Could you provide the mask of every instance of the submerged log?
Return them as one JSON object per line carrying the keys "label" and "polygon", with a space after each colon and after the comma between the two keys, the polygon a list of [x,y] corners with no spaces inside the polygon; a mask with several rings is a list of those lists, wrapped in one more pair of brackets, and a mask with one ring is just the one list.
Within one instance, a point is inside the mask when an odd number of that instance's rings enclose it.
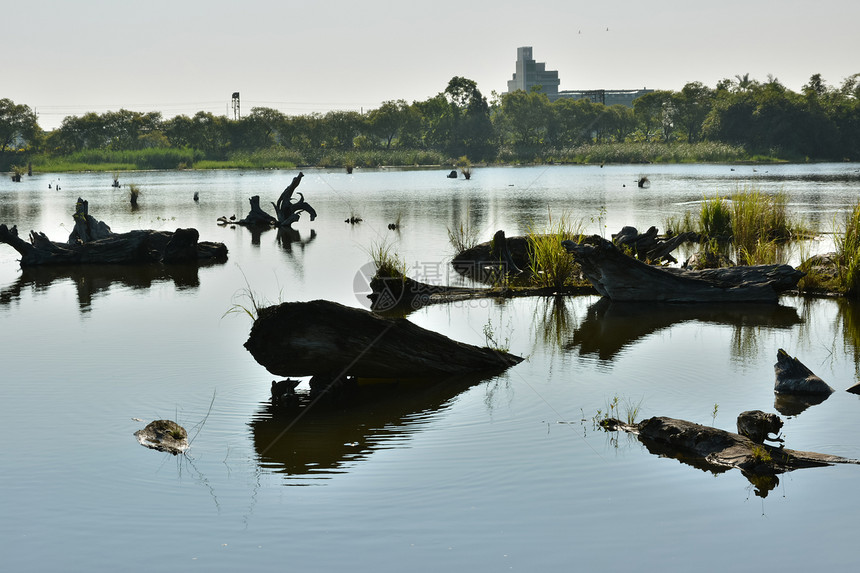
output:
{"label": "submerged log", "polygon": [[347,376],[390,378],[424,378],[483,371],[501,371],[522,361],[520,357],[505,352],[464,344],[417,326],[405,319],[383,318],[368,311],[347,307],[333,302],[318,300],[309,302],[286,303],[261,309],[244,346],[260,364],[272,373],[281,376],[316,376],[337,378]]}
{"label": "submerged log", "polygon": [[634,424],[627,424],[615,419],[602,420],[601,426],[608,431],[622,430],[638,436],[639,440],[653,453],[674,458],[702,469],[718,472],[738,467],[750,481],[757,485],[763,484],[755,476],[772,476],[797,469],[828,466],[836,464],[860,464],[860,460],[844,458],[839,456],[795,450],[758,443],[743,435],[682,420],[665,417],[653,417]]}
{"label": "submerged log", "polygon": [[580,265],[585,276],[600,294],[616,301],[707,302],[777,302],[780,293],[795,288],[803,273],[788,265],[766,265],[711,269],[696,271],[651,266],[626,255],[610,242],[596,235],[579,244],[569,240],[561,243]]}
{"label": "submerged log", "polygon": [[147,230],[137,230],[119,234],[111,232],[108,226],[89,215],[86,201],[78,199],[75,216],[75,227],[66,243],[52,242],[44,233],[31,231],[28,242],[19,237],[17,227],[7,228],[6,224],[0,224],[0,243],[10,244],[21,256],[20,263],[22,267],[42,265],[113,264],[149,263],[153,262],[180,263],[207,261],[222,261],[227,259],[227,248],[223,243],[198,242],[199,234],[195,229],[178,229],[174,232]]}

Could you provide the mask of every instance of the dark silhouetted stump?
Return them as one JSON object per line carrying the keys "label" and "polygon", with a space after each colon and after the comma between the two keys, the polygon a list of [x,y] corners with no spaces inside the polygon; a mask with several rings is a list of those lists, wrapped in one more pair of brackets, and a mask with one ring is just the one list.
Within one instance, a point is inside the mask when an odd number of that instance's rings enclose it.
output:
{"label": "dark silhouetted stump", "polygon": [[384,318],[365,310],[352,308],[328,301],[285,303],[260,310],[245,346],[255,359],[269,371],[280,376],[349,376],[391,378],[436,377],[480,371],[500,371],[520,362],[523,358],[506,353],[461,343],[417,326],[405,319]]}
{"label": "dark silhouetted stump", "polygon": [[777,393],[792,394],[810,394],[829,395],[835,390],[817,376],[796,358],[790,356],[782,349],[778,349],[777,360],[774,366],[776,377],[774,389]]}
{"label": "dark silhouetted stump", "polygon": [[584,275],[599,293],[616,301],[707,302],[777,302],[780,293],[796,287],[798,280],[805,274],[788,265],[763,265],[691,271],[673,268],[654,267],[626,255],[610,242],[596,235],[579,244],[564,240],[562,244],[580,266]]}
{"label": "dark silhouetted stump", "polygon": [[[760,410],[744,411],[737,417],[737,428],[740,435],[748,437],[753,441],[760,444],[766,440],[771,441],[782,441],[778,436],[783,424],[782,420],[776,414],[766,413]],[[775,434],[778,438],[770,438],[768,434]]]}
{"label": "dark silhouetted stump", "polygon": [[10,244],[21,256],[20,263],[22,267],[44,265],[111,264],[129,264],[159,262],[191,262],[224,261],[227,257],[227,248],[223,243],[198,242],[198,232],[194,229],[179,229],[175,232],[148,230],[137,230],[122,234],[112,233],[107,225],[89,216],[87,201],[78,198],[75,216],[75,226],[66,243],[53,242],[43,233],[31,231],[29,243],[19,237],[17,227],[7,228],[6,224],[0,224],[0,243]]}

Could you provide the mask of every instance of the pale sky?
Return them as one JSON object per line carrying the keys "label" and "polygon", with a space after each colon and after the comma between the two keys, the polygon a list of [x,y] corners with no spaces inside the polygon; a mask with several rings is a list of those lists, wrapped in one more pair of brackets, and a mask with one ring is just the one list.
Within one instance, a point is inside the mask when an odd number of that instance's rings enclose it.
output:
{"label": "pale sky", "polygon": [[202,111],[227,115],[232,93],[239,91],[243,116],[256,106],[272,107],[290,115],[337,110],[369,110],[386,100],[422,101],[444,90],[453,75],[474,79],[485,96],[503,92],[514,71],[517,46],[533,46],[534,59],[559,72],[560,89],[679,89],[694,80],[713,88],[719,80],[749,73],[752,79],[766,81],[769,74],[796,92],[817,72],[830,85],[839,86],[846,77],[860,72],[860,3],[853,0],[726,0],[706,3],[687,0],[583,1],[434,0],[426,3],[396,0],[266,0],[146,0],[29,0],[13,12],[5,1],[2,38],[4,67],[0,75],[0,96],[34,108],[44,129],[56,128],[65,116],[112,110],[161,111],[165,118]]}

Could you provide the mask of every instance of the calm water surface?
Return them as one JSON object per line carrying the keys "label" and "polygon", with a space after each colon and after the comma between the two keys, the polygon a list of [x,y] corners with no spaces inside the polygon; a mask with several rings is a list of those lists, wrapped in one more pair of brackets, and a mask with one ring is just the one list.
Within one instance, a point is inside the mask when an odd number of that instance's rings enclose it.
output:
{"label": "calm water surface", "polygon": [[[528,167],[476,169],[471,181],[445,179],[446,170],[359,170],[353,175],[308,169],[299,190],[320,215],[313,223],[303,216],[291,241],[215,224],[218,216],[246,215],[251,194],[274,201],[296,172],[124,173],[120,181],[141,185],[140,209],[132,212],[124,189],[113,190],[109,174],[37,174],[20,184],[0,181],[0,222],[63,240],[70,234],[76,197],[88,199],[91,213],[117,231],[195,226],[203,239],[227,243],[229,262],[199,269],[117,268],[21,270],[11,247],[0,245],[0,432],[4,435],[0,476],[0,565],[4,571],[214,571],[259,570],[364,571],[631,570],[757,570],[772,563],[788,571],[856,566],[858,466],[834,467],[785,473],[765,498],[736,470],[716,475],[650,453],[635,440],[594,429],[591,418],[614,397],[640,406],[639,418],[662,414],[733,429],[738,412],[749,409],[786,411],[784,433],[789,447],[860,458],[859,398],[843,391],[857,380],[858,307],[839,301],[783,296],[779,306],[635,307],[609,304],[593,296],[486,301],[427,307],[409,316],[417,324],[481,346],[487,324],[528,360],[493,379],[435,387],[398,400],[379,391],[347,414],[314,408],[295,425],[273,414],[267,399],[272,376],[243,349],[251,319],[228,310],[254,296],[272,302],[325,298],[356,307],[363,305],[361,271],[372,245],[389,244],[407,260],[414,278],[451,283],[447,229],[468,218],[486,240],[499,228],[516,235],[568,212],[593,232],[614,233],[624,224],[661,227],[666,216],[694,208],[705,197],[751,187],[788,194],[792,213],[823,230],[859,198],[860,164],[763,166]],[[838,391],[824,402],[805,409],[773,402],[773,364],[779,347],[797,356]],[[186,426],[194,440],[187,456],[175,457],[139,447],[132,433],[157,418],[171,418]],[[652,182],[646,191],[634,185],[641,174]],[[353,213],[365,220],[355,227],[343,223]],[[386,229],[400,217],[401,232]],[[827,239],[808,249],[827,250]]]}

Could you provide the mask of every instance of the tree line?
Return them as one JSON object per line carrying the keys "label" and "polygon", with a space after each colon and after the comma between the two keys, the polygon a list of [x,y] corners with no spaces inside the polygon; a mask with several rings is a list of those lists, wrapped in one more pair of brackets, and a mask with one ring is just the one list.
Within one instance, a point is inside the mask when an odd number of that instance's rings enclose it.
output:
{"label": "tree line", "polygon": [[155,149],[193,150],[192,159],[227,160],[236,154],[275,150],[303,165],[326,164],[334,154],[344,164],[361,152],[375,152],[380,161],[399,150],[424,151],[443,162],[463,157],[482,162],[571,161],[583,146],[638,143],[676,145],[716,142],[735,146],[750,158],[765,156],[793,160],[860,160],[860,74],[854,74],[837,87],[828,86],[818,73],[797,94],[772,77],[762,82],[745,75],[721,81],[712,89],[697,81],[686,84],[680,91],[658,90],[635,99],[633,106],[607,105],[587,99],[562,98],[552,101],[539,89],[484,96],[474,81],[463,77],[452,77],[444,91],[424,101],[387,101],[369,112],[341,111],[290,116],[268,107],[254,107],[248,116],[236,120],[204,112],[164,119],[160,112],[113,111],[65,117],[59,128],[45,133],[39,126],[36,114],[26,105],[0,98],[0,168],[41,156],[67,156],[91,150],[124,151]]}

